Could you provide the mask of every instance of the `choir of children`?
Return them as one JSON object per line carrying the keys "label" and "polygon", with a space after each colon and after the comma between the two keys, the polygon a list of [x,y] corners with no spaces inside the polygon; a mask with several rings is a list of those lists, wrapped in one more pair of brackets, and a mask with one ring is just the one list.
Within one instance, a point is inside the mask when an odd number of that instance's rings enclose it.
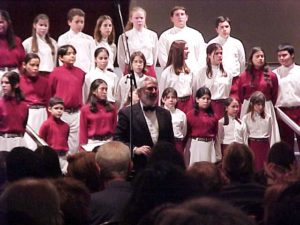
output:
{"label": "choir of children", "polygon": [[[267,68],[264,51],[259,47],[254,47],[250,55],[246,71],[242,72],[245,66],[244,50],[241,41],[230,37],[231,23],[229,17],[219,16],[216,22],[217,37],[210,41],[206,49],[202,34],[187,26],[188,16],[185,7],[177,6],[171,10],[171,19],[174,27],[162,33],[159,40],[155,32],[146,28],[146,11],[140,7],[134,7],[130,12],[125,34],[120,35],[116,50],[114,25],[110,16],[104,14],[98,18],[94,31],[94,38],[82,32],[85,21],[85,14],[81,9],[73,8],[68,13],[68,23],[70,30],[59,37],[58,43],[49,36],[49,17],[44,14],[37,15],[33,21],[32,36],[23,41],[23,47],[18,37],[14,36],[9,15],[6,11],[0,9],[0,68],[2,95],[0,102],[0,142],[1,150],[9,150],[14,146],[22,145],[26,139],[26,145],[34,150],[37,146],[29,143],[30,137],[24,137],[26,123],[30,126],[53,148],[63,157],[76,152],[80,149],[79,144],[83,145],[111,139],[115,130],[117,118],[117,110],[127,106],[131,97],[135,104],[138,100],[134,94],[148,76],[158,77],[160,105],[171,113],[177,150],[184,156],[188,165],[198,161],[218,162],[226,152],[226,146],[234,142],[245,143],[253,150],[257,170],[262,168],[271,144],[280,140],[279,132],[274,108],[278,93],[283,96],[279,91],[278,76],[283,83],[282,71],[286,68],[276,69],[277,76]],[[278,57],[283,68],[290,55],[291,60],[287,67],[293,65],[294,50],[286,47],[278,50]],[[120,78],[113,72],[116,55],[119,66],[126,76]],[[155,69],[157,58],[164,69],[161,76],[157,76]],[[137,88],[130,92],[130,73],[135,77]],[[11,71],[23,68],[20,74]],[[56,66],[57,57],[61,66]],[[24,47],[27,54],[24,61]],[[282,103],[276,103],[280,106],[286,106]],[[49,116],[47,120],[47,106]]]}

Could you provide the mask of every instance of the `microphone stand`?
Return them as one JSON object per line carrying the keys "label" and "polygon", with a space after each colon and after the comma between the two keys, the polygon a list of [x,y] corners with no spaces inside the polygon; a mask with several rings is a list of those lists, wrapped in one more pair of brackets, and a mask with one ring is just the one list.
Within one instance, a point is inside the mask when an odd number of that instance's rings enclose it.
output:
{"label": "microphone stand", "polygon": [[122,43],[124,48],[125,54],[125,58],[127,59],[128,63],[128,67],[129,74],[126,78],[130,80],[130,96],[131,94],[130,103],[130,123],[129,128],[130,126],[129,142],[131,157],[131,159],[133,159],[134,153],[133,154],[132,136],[133,126],[132,128],[133,116],[132,106],[133,104],[133,88],[135,88],[136,90],[137,86],[135,76],[133,70],[130,68],[132,68],[130,60],[130,54],[127,37],[125,33],[125,29],[122,15],[121,11],[121,7],[119,2],[117,0],[115,3],[118,9],[119,16],[122,27],[123,32],[122,37]]}

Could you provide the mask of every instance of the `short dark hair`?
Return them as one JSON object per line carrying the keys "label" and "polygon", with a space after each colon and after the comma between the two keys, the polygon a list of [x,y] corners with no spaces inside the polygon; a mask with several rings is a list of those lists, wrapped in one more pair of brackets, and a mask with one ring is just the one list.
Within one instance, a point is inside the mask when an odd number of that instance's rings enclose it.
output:
{"label": "short dark hair", "polygon": [[229,17],[223,16],[219,16],[216,20],[215,24],[216,28],[218,28],[219,24],[224,22],[228,22],[231,27],[231,19],[230,21]]}
{"label": "short dark hair", "polygon": [[237,143],[231,143],[227,148],[227,154],[225,154],[223,161],[223,168],[226,174],[230,179],[232,181],[248,181],[253,178],[254,171],[253,154],[249,148],[249,147],[243,144]]}
{"label": "short dark hair", "polygon": [[293,150],[287,143],[283,142],[278,142],[271,146],[268,156],[268,161],[269,163],[273,163],[277,165],[281,166],[286,169],[290,170],[290,167],[296,160],[295,154]]}
{"label": "short dark hair", "polygon": [[181,6],[174,6],[170,12],[170,16],[173,17],[175,11],[180,10],[186,11],[185,12],[187,15],[187,11],[185,7]]}
{"label": "short dark hair", "polygon": [[291,55],[294,55],[295,54],[295,50],[294,46],[290,45],[292,44],[287,43],[283,43],[279,45],[277,49],[277,52],[284,51],[289,51],[287,52]]}
{"label": "short dark hair", "polygon": [[69,10],[67,16],[68,21],[72,21],[73,17],[78,16],[85,17],[85,12],[81,9],[77,8],[73,8]]}
{"label": "short dark hair", "polygon": [[58,104],[64,105],[64,102],[62,98],[55,96],[53,97],[51,97],[49,101],[49,106],[52,107]]}
{"label": "short dark hair", "polygon": [[72,45],[64,45],[60,47],[59,48],[57,54],[58,57],[62,57],[67,54],[69,48],[72,48],[74,51],[76,55],[77,52],[74,46]]}
{"label": "short dark hair", "polygon": [[40,62],[40,57],[35,53],[27,53],[25,57],[24,62],[25,64],[29,63],[30,60],[34,59],[38,59]]}

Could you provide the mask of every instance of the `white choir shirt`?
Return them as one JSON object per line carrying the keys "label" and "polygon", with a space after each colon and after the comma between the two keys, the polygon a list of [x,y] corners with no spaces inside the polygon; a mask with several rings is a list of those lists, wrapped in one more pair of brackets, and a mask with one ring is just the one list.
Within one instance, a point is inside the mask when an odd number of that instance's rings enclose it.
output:
{"label": "white choir shirt", "polygon": [[113,70],[114,70],[114,63],[116,56],[116,52],[117,52],[115,43],[112,43],[110,46],[109,43],[108,44],[107,39],[103,39],[99,42],[94,42],[96,43],[96,47],[95,50],[100,47],[103,47],[107,49],[109,53],[109,60],[107,68]]}
{"label": "white choir shirt", "polygon": [[281,66],[272,71],[277,75],[279,85],[279,89],[277,101],[275,105],[279,107],[291,107],[300,106],[300,66],[293,63],[290,67],[287,67]]}
{"label": "white choir shirt", "polygon": [[239,40],[230,36],[226,39],[220,36],[217,36],[217,37],[209,41],[207,45],[214,43],[217,43],[221,45],[223,50],[223,61],[224,69],[234,77],[239,76],[241,72],[245,71],[245,51],[242,42]]}
{"label": "white choir shirt", "polygon": [[[130,79],[128,78],[129,74],[125,76],[122,76],[119,80],[116,91],[116,96],[115,94],[116,100],[117,101],[118,101],[120,105],[120,109],[123,107],[128,97],[130,90]],[[138,89],[143,86],[143,82],[148,76],[148,78],[151,77],[144,74],[143,73],[140,77],[138,74],[134,73],[137,86],[137,90]]]}
{"label": "white choir shirt", "polygon": [[170,87],[174,88],[177,92],[177,97],[182,97],[191,96],[192,94],[193,77],[193,73],[191,72],[188,74],[182,72],[178,75],[176,75],[172,65],[171,65],[164,69],[163,71],[160,78],[159,83],[159,102],[160,100],[163,92],[166,88]]}
{"label": "white choir shirt", "polygon": [[[95,68],[94,63],[94,57],[95,44],[93,39],[92,36],[82,33],[83,32],[76,33],[70,29],[69,31],[59,36],[58,41],[58,46],[60,47],[67,44],[71,45],[75,47],[77,53],[76,56],[76,60],[74,64],[74,66],[78,67],[87,73],[89,71],[94,68]],[[60,64],[61,66],[61,61]]]}
{"label": "white choir shirt", "polygon": [[[132,52],[140,51],[144,54],[146,61],[147,66],[149,66],[156,65],[158,52],[158,38],[157,34],[153,31],[146,28],[142,28],[140,31],[134,28],[130,30],[125,32],[125,34],[127,38],[129,50],[130,54],[134,53]],[[124,45],[125,43],[125,48],[127,49],[126,44],[124,38],[124,34],[123,34],[119,36],[118,43],[118,52],[117,59],[119,67],[123,72],[125,68],[125,64],[128,64],[128,51],[126,49],[126,54],[125,52]]]}
{"label": "white choir shirt", "polygon": [[[39,56],[40,60],[39,71],[48,72],[52,72],[55,66],[56,66],[57,52],[57,43],[54,39],[50,38],[51,41],[54,47],[54,56],[52,55],[52,51],[50,46],[48,44],[44,38],[37,35],[37,40],[38,50],[37,55]],[[22,43],[26,53],[32,53],[32,37],[30,37],[25,40]]]}
{"label": "white choir shirt", "polygon": [[180,109],[174,108],[170,109],[165,106],[164,108],[168,110],[170,112],[172,119],[172,123],[174,135],[175,138],[183,139],[186,135],[187,131],[187,123],[186,114],[182,111]]}
{"label": "white choir shirt", "polygon": [[115,102],[115,93],[119,77],[114,73],[107,70],[102,70],[96,67],[96,68],[92,70],[88,73],[86,74],[84,83],[83,88],[83,101],[86,102],[87,100],[90,89],[90,87],[93,81],[97,79],[102,79],[106,82],[108,86],[107,95],[107,100],[111,102]]}
{"label": "white choir shirt", "polygon": [[217,139],[219,140],[221,144],[225,144],[228,145],[234,142],[242,143],[246,144],[245,135],[246,130],[245,123],[242,121],[237,121],[234,117],[229,116],[228,115],[229,121],[228,125],[224,125],[224,117],[219,120],[218,123],[218,135]]}
{"label": "white choir shirt", "polygon": [[159,134],[159,127],[157,118],[156,111],[149,111],[145,112],[143,109],[143,104],[140,100],[141,107],[147,124],[153,144],[154,146],[157,143]]}
{"label": "white choir shirt", "polygon": [[270,142],[270,147],[272,144],[270,138],[271,140],[272,126],[272,119],[270,115],[266,113],[265,118],[262,118],[258,113],[254,112],[253,119],[251,117],[251,113],[247,113],[242,119],[246,126],[246,133],[249,139],[250,138],[269,138]]}
{"label": "white choir shirt", "polygon": [[166,66],[169,52],[172,43],[176,40],[182,40],[186,41],[189,51],[188,57],[186,61],[188,67],[193,71],[200,67],[205,65],[206,59],[206,45],[203,38],[202,34],[198,31],[192,28],[186,26],[183,28],[174,27],[167,30],[162,33],[159,39],[159,52],[158,57],[160,66],[164,68]]}
{"label": "white choir shirt", "polygon": [[228,72],[226,78],[222,73],[222,71],[221,71],[219,66],[216,66],[212,65],[212,77],[208,78],[206,74],[207,66],[204,67],[199,70],[194,77],[194,85],[193,83],[194,89],[194,93],[197,93],[196,92],[199,88],[204,86],[210,89],[211,93],[211,99],[214,100],[225,99],[229,97],[232,81],[232,77]]}

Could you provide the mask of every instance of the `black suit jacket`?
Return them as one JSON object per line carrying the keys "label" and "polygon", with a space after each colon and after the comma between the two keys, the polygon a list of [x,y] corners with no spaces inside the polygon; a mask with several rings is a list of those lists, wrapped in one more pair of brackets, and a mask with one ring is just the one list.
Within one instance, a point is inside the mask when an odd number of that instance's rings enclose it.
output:
{"label": "black suit jacket", "polygon": [[[148,128],[146,120],[144,116],[142,108],[140,102],[132,106],[133,117],[132,126],[132,143],[133,147],[140,147],[144,145],[147,145],[151,147],[154,145]],[[172,124],[172,120],[170,112],[165,109],[161,107],[157,106],[155,110],[156,110],[156,114],[159,128],[159,132],[158,141],[166,141],[174,144],[174,136]],[[120,110],[118,116],[118,121],[114,139],[115,140],[121,141],[128,145],[130,140],[130,107],[127,107]],[[134,163],[135,169],[140,169],[140,167],[144,167],[146,163],[146,157],[141,155],[134,157]]]}
{"label": "black suit jacket", "polygon": [[102,191],[91,194],[91,199],[90,206],[91,212],[90,221],[90,225],[97,225],[101,224],[105,222],[119,222],[123,220],[123,211],[128,203],[132,193],[132,188],[130,183],[125,181],[113,181]]}

